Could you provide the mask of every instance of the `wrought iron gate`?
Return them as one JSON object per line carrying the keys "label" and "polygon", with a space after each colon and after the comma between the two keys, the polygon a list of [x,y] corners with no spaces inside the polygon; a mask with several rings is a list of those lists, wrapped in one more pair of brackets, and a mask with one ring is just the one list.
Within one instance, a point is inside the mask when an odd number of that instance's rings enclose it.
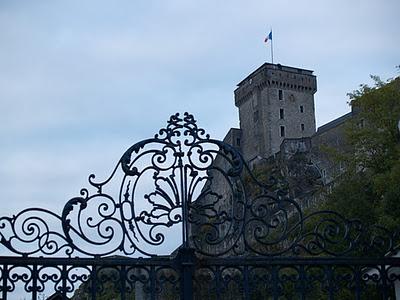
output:
{"label": "wrought iron gate", "polygon": [[26,293],[33,299],[275,299],[393,299],[400,280],[400,259],[395,257],[398,236],[379,226],[368,227],[355,220],[349,220],[332,211],[318,211],[305,215],[300,205],[279,189],[279,184],[272,177],[269,183],[261,183],[252,175],[238,150],[232,146],[211,138],[198,126],[192,115],[185,113],[183,117],[174,114],[168,122],[154,137],[135,144],[124,153],[108,179],[98,182],[93,174],[88,177],[93,193],[83,188],[79,196],[67,201],[60,215],[42,208],[28,208],[13,216],[0,218],[1,245],[13,255],[0,257],[0,299],[22,299]]}

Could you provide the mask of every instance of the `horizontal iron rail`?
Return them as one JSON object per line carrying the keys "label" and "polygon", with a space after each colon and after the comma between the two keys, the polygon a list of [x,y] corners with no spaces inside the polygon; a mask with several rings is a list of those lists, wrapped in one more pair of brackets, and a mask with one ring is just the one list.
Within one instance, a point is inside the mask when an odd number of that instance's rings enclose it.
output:
{"label": "horizontal iron rail", "polygon": [[[371,265],[383,265],[400,266],[400,257],[394,257],[372,258],[348,257],[282,257],[264,258],[242,257],[239,258],[233,257],[225,258],[195,258],[193,263],[197,266],[251,266],[288,265],[360,265],[364,266]],[[25,257],[3,256],[0,259],[0,264],[15,265],[39,265],[43,266],[50,265],[61,265],[88,266],[92,265],[101,266],[116,266],[120,265],[131,266],[176,266],[177,262],[179,265],[179,259],[175,257],[163,257],[141,258],[117,257],[81,258]]]}
{"label": "horizontal iron rail", "polygon": [[94,265],[99,266],[118,266],[122,265],[129,266],[172,266],[174,263],[174,259],[166,257],[139,258],[117,257],[110,257],[88,258],[64,258],[56,257],[58,258],[50,257],[24,257],[6,256],[2,256],[0,259],[0,264],[15,265],[39,265],[43,266],[52,265],[56,265],[63,266],[61,265],[88,266]]}
{"label": "horizontal iron rail", "polygon": [[396,257],[371,258],[349,257],[303,257],[299,258],[295,257],[252,258],[244,258],[219,258],[201,259],[197,261],[199,265],[204,266],[212,265],[217,266],[258,266],[281,265],[360,265],[364,266],[383,265],[400,266],[400,258]]}

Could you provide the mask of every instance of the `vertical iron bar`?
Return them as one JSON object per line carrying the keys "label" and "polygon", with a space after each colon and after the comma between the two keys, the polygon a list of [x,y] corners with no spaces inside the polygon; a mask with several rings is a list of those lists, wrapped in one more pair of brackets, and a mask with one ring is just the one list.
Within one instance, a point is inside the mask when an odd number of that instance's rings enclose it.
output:
{"label": "vertical iron bar", "polygon": [[3,271],[2,276],[3,274],[2,291],[2,299],[5,300],[7,299],[7,282],[9,274],[8,270],[8,266],[6,263],[3,267]]}
{"label": "vertical iron bar", "polygon": [[125,300],[126,298],[126,293],[125,295],[126,289],[126,269],[125,265],[121,265],[120,272],[120,290],[121,300]]}
{"label": "vertical iron bar", "polygon": [[248,276],[248,266],[244,266],[243,271],[243,286],[244,298],[245,300],[249,300],[250,298],[250,292]]}
{"label": "vertical iron bar", "polygon": [[361,285],[361,269],[359,266],[355,266],[354,268],[355,284],[355,298],[356,300],[360,300],[361,298],[361,290],[362,292]]}
{"label": "vertical iron bar", "polygon": [[62,299],[65,300],[67,299],[67,280],[68,276],[67,267],[68,266],[64,265],[63,264],[61,273],[62,283]]}
{"label": "vertical iron bar", "polygon": [[34,264],[32,267],[32,300],[37,300],[37,265]]}
{"label": "vertical iron bar", "polygon": [[182,243],[185,248],[189,247],[188,246],[187,233],[187,206],[186,187],[185,189],[186,181],[186,166],[184,167],[182,162],[182,158],[180,154],[179,156],[178,165],[180,172],[180,186],[182,210]]}
{"label": "vertical iron bar", "polygon": [[[213,289],[212,282],[213,284],[212,278],[212,274],[211,272],[210,279],[211,279],[208,285],[208,299],[211,299],[211,297]],[[201,284],[198,285],[201,287]],[[199,295],[202,295],[200,292]],[[216,292],[216,288],[214,291]],[[215,272],[214,275],[215,277]],[[200,297],[199,299],[201,299]]]}
{"label": "vertical iron bar", "polygon": [[189,215],[188,198],[188,194],[187,187],[188,189],[187,182],[188,178],[187,177],[187,166],[185,166],[184,169],[184,176],[183,195],[184,207],[185,213],[185,217],[183,220],[183,225],[185,228],[185,247],[188,248],[189,246]]}
{"label": "vertical iron bar", "polygon": [[387,278],[387,274],[386,267],[385,265],[381,265],[380,268],[381,277],[382,287],[382,296],[384,300],[388,299],[388,293]]}
{"label": "vertical iron bar", "polygon": [[274,300],[278,300],[279,298],[279,277],[277,267],[278,266],[274,265],[273,264],[271,272],[272,286],[272,295]]}
{"label": "vertical iron bar", "polygon": [[91,300],[96,300],[97,284],[97,266],[93,264],[91,274],[90,276],[91,280]]}
{"label": "vertical iron bar", "polygon": [[151,300],[155,300],[156,298],[156,277],[155,268],[156,267],[152,266],[150,268],[150,296]]}
{"label": "vertical iron bar", "polygon": [[219,300],[221,299],[221,284],[220,271],[220,267],[218,266],[216,266],[215,273],[216,295],[216,299]]}
{"label": "vertical iron bar", "polygon": [[184,265],[182,275],[181,273],[182,279],[181,281],[183,285],[181,288],[181,291],[183,287],[183,297],[180,299],[189,300],[193,299],[193,289],[192,276],[191,267],[189,266],[185,266]]}
{"label": "vertical iron bar", "polygon": [[185,300],[189,300],[193,299],[193,285],[194,263],[194,250],[187,248],[180,249],[176,258],[179,265],[179,269],[181,274],[180,282],[181,284],[180,291],[181,289],[181,299]]}
{"label": "vertical iron bar", "polygon": [[300,299],[305,300],[306,298],[307,282],[306,277],[306,273],[303,265],[301,265],[299,266],[299,270],[300,292]]}
{"label": "vertical iron bar", "polygon": [[329,266],[326,266],[326,271],[328,283],[328,298],[331,300],[335,299],[334,298],[334,288],[333,283],[334,285],[333,267],[331,265],[327,265]]}

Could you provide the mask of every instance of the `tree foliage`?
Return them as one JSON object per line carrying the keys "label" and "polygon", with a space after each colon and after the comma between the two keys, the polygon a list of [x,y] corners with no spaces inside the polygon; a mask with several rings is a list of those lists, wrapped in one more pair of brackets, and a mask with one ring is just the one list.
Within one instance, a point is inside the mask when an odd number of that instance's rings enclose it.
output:
{"label": "tree foliage", "polygon": [[400,118],[400,77],[384,82],[379,77],[371,76],[375,83],[374,86],[361,85],[359,89],[349,94],[354,116],[347,126],[346,131],[346,141],[349,147],[347,151],[338,156],[339,160],[346,165],[346,170],[336,181],[333,190],[328,196],[324,206],[341,212],[348,217],[360,219],[366,223],[378,223],[386,226],[391,229],[398,229],[400,222],[400,137],[398,125]]}

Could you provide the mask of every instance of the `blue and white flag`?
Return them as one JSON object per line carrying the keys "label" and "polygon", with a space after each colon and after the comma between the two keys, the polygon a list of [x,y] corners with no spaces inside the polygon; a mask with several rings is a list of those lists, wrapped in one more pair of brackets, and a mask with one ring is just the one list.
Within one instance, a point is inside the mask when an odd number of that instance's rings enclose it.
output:
{"label": "blue and white flag", "polygon": [[272,29],[266,38],[265,38],[264,42],[266,43],[269,41],[267,40],[272,40]]}

